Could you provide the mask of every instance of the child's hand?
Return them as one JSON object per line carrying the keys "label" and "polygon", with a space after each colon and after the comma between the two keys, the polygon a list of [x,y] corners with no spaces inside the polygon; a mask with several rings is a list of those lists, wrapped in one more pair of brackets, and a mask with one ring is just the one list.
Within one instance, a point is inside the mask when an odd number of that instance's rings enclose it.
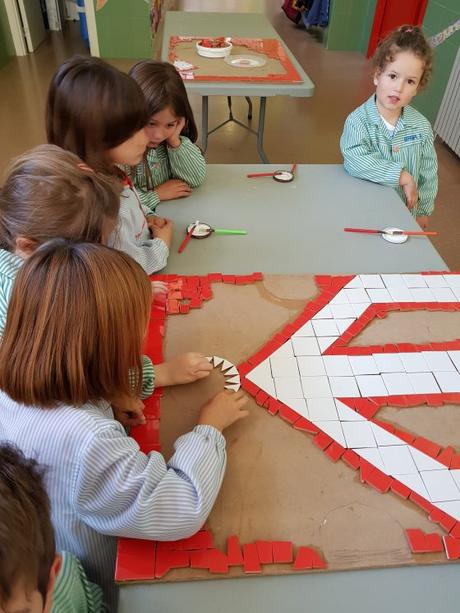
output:
{"label": "child's hand", "polygon": [[144,404],[139,398],[135,397],[124,396],[122,397],[113,398],[111,403],[115,418],[118,421],[125,427],[129,427],[144,424],[146,421],[143,411],[144,411]]}
{"label": "child's hand", "polygon": [[422,229],[423,230],[427,230],[428,228],[429,217],[427,215],[423,215],[421,216],[417,216],[416,219],[417,222]]}
{"label": "child's hand", "polygon": [[159,387],[190,383],[208,376],[214,368],[204,355],[194,352],[189,352],[180,355],[169,361],[155,366],[155,385]]}
{"label": "child's hand", "polygon": [[409,209],[411,209],[417,204],[418,198],[417,186],[413,178],[407,171],[403,170],[401,173],[399,183],[403,189],[406,199],[406,204]]}
{"label": "child's hand", "polygon": [[180,135],[184,127],[186,122],[184,117],[179,117],[176,127],[172,135],[167,139],[167,143],[169,147],[175,149],[179,147],[181,143]]}
{"label": "child's hand", "polygon": [[157,225],[151,227],[151,232],[154,238],[159,238],[163,240],[169,248],[171,246],[173,230],[173,225],[172,221],[168,219],[164,219],[165,224],[161,227],[155,226]]}
{"label": "child's hand", "polygon": [[179,179],[171,179],[160,185],[155,188],[155,190],[158,196],[160,201],[165,201],[174,199],[187,197],[191,194],[192,190],[189,185],[185,182]]}
{"label": "child's hand", "polygon": [[200,425],[210,425],[222,432],[223,430],[237,421],[248,416],[249,412],[242,409],[247,402],[248,398],[242,391],[235,392],[228,390],[223,390],[202,407],[198,423]]}
{"label": "child's hand", "polygon": [[151,231],[155,227],[163,228],[167,220],[165,218],[155,215],[150,215],[146,217],[148,227]]}

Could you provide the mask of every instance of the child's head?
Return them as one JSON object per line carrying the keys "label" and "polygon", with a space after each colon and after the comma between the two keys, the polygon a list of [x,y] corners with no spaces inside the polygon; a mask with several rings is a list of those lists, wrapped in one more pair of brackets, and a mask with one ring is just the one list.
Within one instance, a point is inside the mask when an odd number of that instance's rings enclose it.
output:
{"label": "child's head", "polygon": [[39,613],[51,611],[51,597],[55,579],[60,567],[60,557],[56,555],[53,529],[50,518],[50,507],[49,500],[43,485],[42,476],[35,462],[25,458],[21,452],[7,445],[0,445],[0,610],[9,613],[18,612]]}
{"label": "child's head", "polygon": [[[21,266],[14,283],[3,336],[0,346],[0,388],[14,400],[24,404],[51,408],[60,403],[76,406],[101,399],[110,400],[115,397],[139,395],[142,382],[142,345],[150,312],[151,298],[151,286],[148,277],[139,265],[127,254],[93,243],[70,243],[59,238],[40,246]],[[139,384],[134,390],[128,375],[131,370]]]}
{"label": "child's head", "polygon": [[121,187],[120,183],[111,178],[91,170],[77,156],[54,145],[40,145],[15,159],[7,172],[4,184],[0,192],[0,247],[24,257],[28,255],[39,245],[53,238],[65,238],[72,241],[105,242],[115,226],[119,211]]}
{"label": "child's head", "polygon": [[178,119],[184,117],[185,125],[181,133],[193,142],[197,140],[198,134],[193,114],[182,79],[174,66],[168,63],[151,60],[146,60],[137,63],[130,69],[129,74],[140,86],[147,100],[149,120],[147,130],[149,138],[149,146],[156,147],[174,131]]}
{"label": "child's head", "polygon": [[148,119],[148,115],[144,97],[139,87],[131,77],[105,62],[95,57],[75,56],[62,64],[53,76],[49,89],[46,112],[46,125],[48,142],[73,152],[93,168],[110,172],[115,164],[135,165],[141,160],[147,144],[147,139],[144,129]]}
{"label": "child's head", "polygon": [[380,89],[383,97],[387,96],[389,105],[396,104],[398,108],[407,105],[411,100],[427,83],[431,74],[433,57],[431,47],[419,27],[408,25],[404,25],[391,33],[379,44],[372,60],[375,71],[374,76],[374,83],[377,87],[377,96],[379,97]]}

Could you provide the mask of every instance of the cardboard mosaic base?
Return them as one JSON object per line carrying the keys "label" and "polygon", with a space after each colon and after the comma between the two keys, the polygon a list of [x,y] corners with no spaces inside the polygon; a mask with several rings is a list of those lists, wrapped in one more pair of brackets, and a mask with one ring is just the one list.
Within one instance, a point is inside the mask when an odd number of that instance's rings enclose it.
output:
{"label": "cardboard mosaic base", "polygon": [[[227,431],[228,466],[222,489],[206,527],[212,535],[214,548],[225,557],[227,537],[237,534],[250,565],[231,566],[223,577],[242,576],[258,565],[253,555],[258,542],[287,542],[293,544],[300,570],[304,548],[317,552],[330,569],[362,568],[442,562],[460,557],[460,526],[458,513],[460,458],[460,434],[452,420],[460,397],[456,377],[459,367],[458,319],[451,319],[458,313],[458,275],[407,276],[409,282],[426,285],[392,292],[400,301],[393,300],[388,287],[402,275],[347,277],[266,277],[262,282],[252,283],[255,279],[217,275],[203,283],[208,300],[185,317],[167,318],[166,357],[188,349],[221,356],[238,365],[243,386],[252,396],[249,417]],[[223,385],[224,377],[215,370],[207,380],[168,390],[162,398],[161,440],[163,453],[169,457],[174,439],[194,426],[200,406]],[[446,312],[446,325],[438,324],[444,341],[429,342],[429,325],[420,326],[413,343],[401,326],[402,343],[372,344],[372,321],[387,317],[390,310],[425,315],[427,324],[431,315]],[[275,359],[272,355],[288,342],[295,346],[297,367],[309,369],[306,399],[300,376],[301,394],[260,377],[266,362],[282,377],[289,377],[292,360]],[[420,414],[420,433],[381,419],[380,413],[387,407],[394,411],[410,411],[413,406]],[[385,383],[385,373],[407,375],[401,383],[412,386],[399,394],[382,393],[366,397],[368,386]],[[184,566],[161,575],[163,581],[210,578],[209,567],[193,568],[182,560]],[[321,385],[348,385],[353,380],[359,393],[350,396],[324,395]],[[435,413],[445,407],[444,446],[429,437],[431,423],[443,430]],[[261,574],[282,574],[294,571],[292,563],[261,565]],[[155,580],[142,574],[118,575],[119,580]],[[423,370],[432,376],[421,382],[416,357],[424,357]],[[392,372],[395,353],[406,370]],[[176,304],[168,304],[173,313],[180,314],[183,304]],[[419,394],[413,386],[423,384],[429,386]],[[360,344],[360,334],[367,335],[366,345]],[[388,295],[370,290],[387,289]],[[436,296],[451,302],[433,301]],[[311,356],[312,340],[317,343]],[[400,470],[400,462],[410,463]],[[417,297],[432,301],[416,302]],[[420,465],[414,472],[414,460]]]}
{"label": "cardboard mosaic base", "polygon": [[258,56],[266,62],[263,66],[244,68],[231,66],[225,62],[223,58],[208,58],[198,55],[195,44],[204,37],[185,37],[171,36],[170,41],[170,47],[168,61],[172,63],[177,60],[190,64],[195,68],[187,74],[183,73],[183,78],[199,81],[216,81],[272,82],[301,83],[302,81],[287,55],[281,43],[275,39],[252,39],[232,38],[233,47],[231,55],[248,55]]}

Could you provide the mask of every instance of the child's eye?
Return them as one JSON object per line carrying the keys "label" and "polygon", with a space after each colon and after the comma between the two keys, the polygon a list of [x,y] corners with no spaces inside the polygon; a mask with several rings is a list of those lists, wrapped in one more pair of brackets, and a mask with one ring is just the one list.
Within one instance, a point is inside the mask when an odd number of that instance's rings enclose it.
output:
{"label": "child's eye", "polygon": [[409,79],[408,82],[410,85],[414,85],[416,84],[415,80],[411,79]]}
{"label": "child's eye", "polygon": [[390,79],[394,80],[396,77],[397,76],[393,73],[390,73],[389,76]]}

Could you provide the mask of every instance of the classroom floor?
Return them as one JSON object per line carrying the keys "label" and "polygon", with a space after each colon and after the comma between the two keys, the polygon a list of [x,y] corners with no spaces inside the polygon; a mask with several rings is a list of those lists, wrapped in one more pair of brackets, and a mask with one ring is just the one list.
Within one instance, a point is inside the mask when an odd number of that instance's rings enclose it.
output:
{"label": "classroom floor", "polygon": [[[358,53],[326,50],[316,36],[292,24],[280,9],[281,0],[221,0],[218,4],[213,0],[177,0],[176,9],[185,11],[264,12],[316,86],[315,95],[309,99],[277,97],[268,99],[265,129],[265,149],[271,163],[305,163],[336,164],[342,161],[339,146],[339,139],[346,116],[369,96],[373,88],[369,65],[365,57]],[[44,110],[48,84],[55,69],[65,58],[77,53],[88,53],[79,37],[78,24],[68,24],[64,34],[53,32],[33,55],[14,58],[0,73],[0,174],[4,171],[10,159],[27,149],[45,141]],[[440,233],[432,241],[451,270],[460,270],[460,250],[457,245],[460,226],[460,165],[458,157],[441,143],[437,143],[439,166],[439,191],[435,210],[429,228]],[[231,122],[221,130],[210,136],[206,156],[208,163],[259,163],[254,136]],[[210,129],[227,118],[227,101],[223,96],[210,99],[209,118]],[[247,104],[243,98],[233,99],[234,114],[243,120],[246,116]],[[201,102],[199,97],[191,96],[191,103],[200,129]],[[113,64],[124,70],[128,69],[135,60],[113,60]],[[251,122],[257,126],[257,111]]]}

